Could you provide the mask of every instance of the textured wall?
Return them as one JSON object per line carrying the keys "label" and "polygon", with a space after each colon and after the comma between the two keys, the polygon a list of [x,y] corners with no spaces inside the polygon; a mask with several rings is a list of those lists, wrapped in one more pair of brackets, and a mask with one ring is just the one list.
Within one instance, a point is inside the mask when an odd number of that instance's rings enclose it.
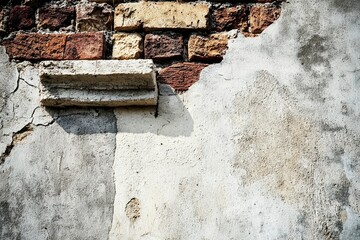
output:
{"label": "textured wall", "polygon": [[360,19],[360,3],[356,0],[320,0],[294,0],[283,4],[281,18],[256,38],[239,37],[231,42],[223,61],[203,69],[199,80],[187,92],[178,95],[162,84],[158,111],[143,108],[107,109],[44,109],[38,106],[38,78],[36,66],[25,62],[20,64],[10,63],[2,47],[0,54],[0,110],[0,149],[2,153],[0,169],[0,239],[222,239],[360,239],[360,233],[360,89]]}
{"label": "textured wall", "polygon": [[49,60],[72,60],[117,59],[121,60],[134,59],[152,59],[156,64],[159,76],[158,81],[168,84],[178,91],[186,91],[194,82],[198,81],[200,72],[207,64],[221,62],[228,47],[229,39],[236,37],[238,32],[248,37],[256,37],[280,17],[282,0],[273,0],[211,1],[140,1],[84,0],[4,0],[0,4],[0,44],[5,46],[10,59],[34,61]]}

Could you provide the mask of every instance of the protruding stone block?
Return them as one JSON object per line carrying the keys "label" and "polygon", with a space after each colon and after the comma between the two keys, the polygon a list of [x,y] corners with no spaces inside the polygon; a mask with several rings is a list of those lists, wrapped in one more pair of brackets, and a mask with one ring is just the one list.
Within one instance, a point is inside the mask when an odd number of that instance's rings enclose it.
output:
{"label": "protruding stone block", "polygon": [[137,2],[135,3],[124,3],[120,4],[116,7],[115,14],[114,29],[120,31],[130,31],[139,29],[143,27],[146,30],[178,29],[207,29],[207,20],[209,12],[209,5],[202,3],[190,3],[168,2]]}
{"label": "protruding stone block", "polygon": [[113,53],[112,55],[113,59],[137,59],[142,57],[143,51],[143,42],[142,37],[140,34],[136,33],[118,33],[113,35]]}
{"label": "protruding stone block", "polygon": [[135,105],[156,105],[157,101],[157,89],[155,72],[152,60],[94,60],[92,61],[48,61],[42,62],[40,66],[41,98],[41,103],[46,106],[56,107],[65,106],[96,106],[113,107]]}

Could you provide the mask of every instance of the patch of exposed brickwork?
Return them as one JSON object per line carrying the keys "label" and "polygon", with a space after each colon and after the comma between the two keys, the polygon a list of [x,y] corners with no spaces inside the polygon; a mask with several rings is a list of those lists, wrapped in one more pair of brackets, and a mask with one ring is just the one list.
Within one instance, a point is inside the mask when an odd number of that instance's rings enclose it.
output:
{"label": "patch of exposed brickwork", "polygon": [[246,37],[256,37],[280,17],[282,0],[206,1],[208,2],[187,0],[181,1],[158,1],[152,0],[146,1],[96,0],[83,1],[77,0],[5,0],[0,3],[0,39],[11,59],[18,61],[26,60],[33,61],[51,60],[100,59],[153,59],[157,66],[159,83],[170,84],[176,91],[185,91],[199,78],[201,70],[209,64],[221,61],[226,52],[230,38],[234,37],[234,30]]}

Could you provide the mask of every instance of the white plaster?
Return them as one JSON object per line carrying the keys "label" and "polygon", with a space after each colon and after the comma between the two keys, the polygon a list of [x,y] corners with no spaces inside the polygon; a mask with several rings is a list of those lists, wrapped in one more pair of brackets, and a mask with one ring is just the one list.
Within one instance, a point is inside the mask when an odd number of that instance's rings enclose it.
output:
{"label": "white plaster", "polygon": [[[358,62],[348,59],[359,55],[358,42],[346,33],[350,30],[360,32],[353,28],[356,11],[347,11],[345,17],[339,13],[342,8],[329,1],[293,1],[284,4],[282,16],[258,38],[245,38],[241,36],[231,42],[225,58],[220,64],[212,65],[202,71],[200,80],[180,97],[160,91],[159,106],[159,115],[156,119],[151,109],[117,109],[116,114],[118,121],[117,145],[114,166],[116,188],[113,223],[109,239],[318,239],[329,238],[358,239],[358,218],[350,217],[346,220],[340,217],[347,208],[359,215],[359,189],[353,178],[358,179],[359,175],[349,171],[349,164],[343,164],[342,156],[351,155],[354,163],[359,153],[360,128],[358,124],[360,88],[357,79]],[[125,214],[125,207],[128,201],[134,197],[140,200],[140,217],[132,223]],[[168,105],[169,101],[177,105]]]}

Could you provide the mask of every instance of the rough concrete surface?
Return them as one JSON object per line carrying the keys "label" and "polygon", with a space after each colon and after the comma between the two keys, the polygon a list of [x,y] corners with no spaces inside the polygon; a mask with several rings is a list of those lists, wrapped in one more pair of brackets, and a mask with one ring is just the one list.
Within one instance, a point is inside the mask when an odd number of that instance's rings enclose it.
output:
{"label": "rough concrete surface", "polygon": [[161,86],[157,113],[154,108],[82,109],[45,109],[39,106],[38,75],[36,66],[26,63],[21,64],[9,63],[3,48],[0,48],[0,118],[1,162],[0,169],[0,239],[9,239],[214,239],[334,239],[355,240],[360,238],[360,49],[360,3],[356,0],[293,0],[284,4],[280,18],[257,38],[245,38],[241,36],[231,42],[223,61],[204,69],[199,80],[185,93],[178,95]]}

